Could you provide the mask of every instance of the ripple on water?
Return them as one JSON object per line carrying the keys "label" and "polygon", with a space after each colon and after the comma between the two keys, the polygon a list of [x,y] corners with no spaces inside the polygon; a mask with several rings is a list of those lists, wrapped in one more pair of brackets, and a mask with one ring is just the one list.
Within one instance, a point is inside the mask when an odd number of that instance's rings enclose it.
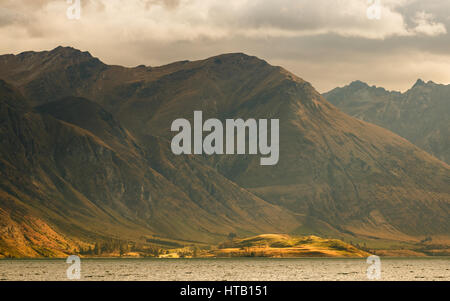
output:
{"label": "ripple on water", "polygon": [[[290,259],[268,258],[232,258],[228,259],[174,259],[170,260],[150,259],[82,259],[82,280],[188,280],[192,281],[205,280],[224,280],[228,281],[251,280],[290,280],[367,280],[366,276],[367,264],[365,259]],[[412,259],[382,259],[382,280],[450,280],[450,258]],[[64,260],[0,260],[0,280],[66,280],[66,270],[68,266]]]}

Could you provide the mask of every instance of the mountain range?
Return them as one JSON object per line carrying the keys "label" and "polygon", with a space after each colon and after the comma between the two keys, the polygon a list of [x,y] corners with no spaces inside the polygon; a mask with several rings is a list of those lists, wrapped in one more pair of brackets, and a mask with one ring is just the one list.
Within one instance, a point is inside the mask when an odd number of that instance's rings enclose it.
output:
{"label": "mountain range", "polygon": [[450,85],[437,84],[431,81],[425,82],[419,78],[416,83],[406,92],[388,91],[383,88],[369,85],[360,81],[356,81],[344,87],[331,90],[323,95],[327,100],[348,114],[362,120],[379,125],[403,137],[448,164],[450,163]]}
{"label": "mountain range", "polygon": [[[58,256],[101,239],[114,238],[138,241],[153,236],[208,243],[223,241],[231,231],[243,236],[267,233],[310,234],[373,241],[385,240],[416,243],[426,239],[446,244],[450,241],[450,167],[405,139],[383,128],[347,115],[328,102],[309,83],[280,67],[270,65],[266,61],[240,53],[225,54],[198,61],[182,61],[159,67],[139,66],[131,68],[108,65],[88,53],[68,47],[58,47],[53,50],[0,56],[0,135],[2,143],[0,154],[0,254],[11,256]],[[170,149],[170,141],[174,134],[169,128],[173,120],[183,117],[191,121],[195,110],[203,111],[204,118],[280,119],[280,159],[276,166],[260,166],[258,155],[173,155]]]}

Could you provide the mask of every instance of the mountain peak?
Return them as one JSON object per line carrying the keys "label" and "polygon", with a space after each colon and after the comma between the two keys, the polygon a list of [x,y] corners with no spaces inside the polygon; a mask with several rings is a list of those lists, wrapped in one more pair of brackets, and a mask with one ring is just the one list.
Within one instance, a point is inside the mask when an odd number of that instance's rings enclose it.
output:
{"label": "mountain peak", "polygon": [[221,54],[211,57],[212,59],[217,58],[256,58],[255,56],[251,56],[241,52],[237,52],[233,53],[225,53]]}
{"label": "mountain peak", "polygon": [[413,86],[413,88],[420,86],[425,86],[426,84],[423,80],[419,78]]}
{"label": "mountain peak", "polygon": [[235,53],[226,53],[211,57],[205,61],[213,62],[214,64],[231,63],[238,63],[236,64],[261,62],[267,64],[267,62],[255,56],[251,56],[244,53],[239,52]]}
{"label": "mountain peak", "polygon": [[64,56],[81,56],[92,57],[92,56],[88,51],[84,52],[75,48],[68,46],[59,46],[50,51],[51,54],[56,54]]}
{"label": "mountain peak", "polygon": [[[105,240],[110,236],[123,240],[159,235],[163,237],[215,242],[233,231],[244,233],[262,233],[303,232],[350,237],[373,237],[392,241],[396,233],[401,241],[420,241],[426,235],[449,235],[450,189],[448,185],[449,167],[391,132],[348,116],[323,100],[309,83],[303,82],[286,70],[242,53],[224,54],[207,59],[156,67],[147,71],[105,65],[80,55],[81,51],[68,47],[58,47],[51,51],[32,54],[29,60],[12,58],[10,63],[0,69],[0,77],[19,85],[33,106],[34,112],[4,109],[0,110],[0,134],[2,138],[0,190],[12,202],[0,202],[0,211],[30,208],[41,216],[57,221],[62,234],[78,242],[90,232],[88,243]],[[259,156],[186,155],[177,157],[171,150],[171,121],[181,118],[192,121],[193,111],[202,110],[205,118],[223,119],[278,119],[280,160],[278,165],[261,167]],[[381,99],[375,105],[387,99],[382,93],[365,93],[367,88],[348,92],[344,88],[341,99],[359,101],[352,109],[370,107],[368,96],[377,95]],[[18,193],[25,196],[23,202],[14,202]],[[367,87],[366,83],[355,81],[352,86]],[[246,149],[252,138],[244,134]],[[59,98],[70,95],[87,97],[83,98]],[[74,209],[72,216],[60,214]],[[1,235],[0,248],[7,241]],[[420,117],[404,123],[415,124]],[[353,99],[347,96],[356,91]]]}
{"label": "mountain peak", "polygon": [[72,47],[59,46],[49,51],[36,52],[34,51],[26,51],[19,54],[16,56],[22,59],[42,59],[42,57],[58,57],[66,59],[71,58],[90,59],[94,57],[88,52],[84,52]]}
{"label": "mountain peak", "polygon": [[359,80],[354,80],[356,81],[351,82],[349,86],[349,87],[357,89],[366,88],[370,87],[369,86],[368,84]]}

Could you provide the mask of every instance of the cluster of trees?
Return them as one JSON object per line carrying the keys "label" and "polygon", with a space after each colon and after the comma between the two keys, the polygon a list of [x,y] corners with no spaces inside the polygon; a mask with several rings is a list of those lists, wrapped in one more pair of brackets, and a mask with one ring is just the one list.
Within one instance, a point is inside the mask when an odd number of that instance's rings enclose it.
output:
{"label": "cluster of trees", "polygon": [[[183,246],[175,242],[171,242],[170,248],[165,248],[158,244],[155,244],[156,239],[152,240],[148,239],[139,242],[127,241],[116,239],[104,239],[106,240],[96,241],[95,244],[85,247],[80,247],[79,254],[81,255],[92,256],[111,255],[115,256],[119,255],[122,256],[128,253],[139,253],[140,256],[157,257],[161,255],[172,253],[176,253],[181,257],[197,257],[201,255],[202,250],[206,250],[210,249],[210,246],[205,246],[201,248],[194,244],[187,246]],[[168,244],[165,240],[164,244]]]}
{"label": "cluster of trees", "polygon": [[96,242],[94,246],[90,246],[86,248],[80,248],[80,252],[79,253],[83,255],[98,255],[105,254],[118,253],[122,255],[130,251],[130,246],[128,242],[119,240],[112,239],[110,240],[100,241]]}
{"label": "cluster of trees", "polygon": [[[342,238],[341,239],[342,241],[349,244],[358,249],[365,251],[369,253],[371,253],[375,252],[368,247],[367,246],[366,242],[364,242],[361,244],[356,242],[355,244],[351,239],[350,241],[346,241],[346,239]],[[324,236],[326,238],[330,238],[325,236]]]}
{"label": "cluster of trees", "polygon": [[118,254],[122,256],[129,252],[136,252],[140,253],[145,256],[146,255],[154,257],[157,257],[161,254],[165,254],[167,251],[154,245],[144,244],[114,239],[98,241],[93,245],[85,248],[80,248],[79,254],[84,255],[98,256],[104,254]]}
{"label": "cluster of trees", "polygon": [[227,237],[228,239],[229,240],[218,245],[219,250],[220,249],[233,247],[234,243],[234,239],[237,238],[237,234],[233,232],[230,232]]}
{"label": "cluster of trees", "polygon": [[370,253],[371,252],[370,248],[368,248],[365,242],[363,244],[355,243],[355,244],[351,241],[350,240],[350,244],[355,247],[359,249]]}
{"label": "cluster of trees", "polygon": [[150,247],[143,250],[145,254],[148,254],[154,257],[157,257],[162,254],[166,254],[168,251],[157,247],[155,246],[150,246]]}

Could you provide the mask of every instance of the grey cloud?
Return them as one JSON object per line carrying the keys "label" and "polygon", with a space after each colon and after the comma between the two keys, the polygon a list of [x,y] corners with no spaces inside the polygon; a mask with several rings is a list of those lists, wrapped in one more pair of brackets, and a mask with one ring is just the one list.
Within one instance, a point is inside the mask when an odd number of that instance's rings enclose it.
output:
{"label": "grey cloud", "polygon": [[[107,63],[133,66],[144,64],[153,66],[187,59],[194,60],[228,52],[243,52],[263,58],[271,63],[280,65],[309,81],[322,92],[352,80],[359,79],[395,90],[404,90],[411,86],[418,76],[438,82],[450,82],[450,55],[448,51],[450,44],[450,33],[441,33],[437,36],[417,33],[392,34],[384,19],[367,23],[363,16],[355,20],[355,12],[348,18],[331,13],[330,1],[312,0],[249,1],[244,5],[233,5],[234,1],[216,1],[205,10],[198,0],[119,0],[114,2],[128,5],[126,10],[118,9],[112,16],[106,8],[111,2],[100,0],[82,0],[84,12],[80,23],[65,21],[65,0],[51,1],[0,0],[0,33],[5,42],[0,45],[0,53],[15,53],[27,50],[39,50],[52,48],[60,44],[87,50]],[[423,12],[432,16],[431,24],[442,23],[450,30],[450,0],[411,1],[385,0],[391,4],[394,21],[412,31],[416,25],[415,20],[417,12]],[[318,30],[315,34],[302,35],[264,34],[267,28],[291,31]],[[375,39],[370,37],[379,30],[385,30],[387,34]],[[51,15],[43,17],[42,12],[51,5]],[[358,30],[356,36],[342,33]],[[25,29],[26,35],[16,35],[21,29]],[[140,4],[133,13],[132,3]],[[402,24],[395,14],[401,15]],[[61,6],[54,10],[55,3]],[[147,11],[139,11],[143,7]]]}
{"label": "grey cloud", "polygon": [[24,21],[25,18],[15,11],[8,9],[4,9],[0,10],[0,27],[19,23]]}
{"label": "grey cloud", "polygon": [[155,5],[161,5],[165,7],[170,9],[174,9],[178,7],[180,3],[180,0],[142,0],[140,1],[144,2],[147,9],[150,8]]}

